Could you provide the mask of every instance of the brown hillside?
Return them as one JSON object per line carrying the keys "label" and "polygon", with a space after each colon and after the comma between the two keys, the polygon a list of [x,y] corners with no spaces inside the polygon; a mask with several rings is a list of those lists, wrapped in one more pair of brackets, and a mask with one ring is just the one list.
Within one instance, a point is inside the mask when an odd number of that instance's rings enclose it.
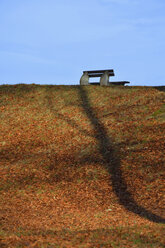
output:
{"label": "brown hillside", "polygon": [[164,155],[165,145],[165,98],[164,87],[126,87],[74,86],[24,85],[0,85],[0,247],[93,247],[164,247],[165,242],[164,233],[165,215],[164,202],[165,188],[163,183],[165,159]]}

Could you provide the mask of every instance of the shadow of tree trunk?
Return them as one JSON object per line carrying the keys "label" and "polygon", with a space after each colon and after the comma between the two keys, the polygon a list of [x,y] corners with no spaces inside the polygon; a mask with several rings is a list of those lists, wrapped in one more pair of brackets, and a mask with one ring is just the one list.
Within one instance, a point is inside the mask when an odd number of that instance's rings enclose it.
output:
{"label": "shadow of tree trunk", "polygon": [[99,151],[102,156],[103,161],[104,165],[109,172],[111,176],[112,185],[114,193],[115,193],[118,198],[120,204],[125,207],[125,209],[136,214],[153,222],[160,223],[165,223],[165,219],[147,210],[143,207],[138,205],[135,201],[130,193],[127,188],[127,185],[122,176],[122,172],[120,166],[120,164],[119,151],[116,150],[112,140],[110,139],[104,126],[97,117],[90,103],[90,102],[86,89],[86,87],[81,86],[77,89],[79,89],[80,98],[82,102],[82,106],[83,110],[90,121],[92,125],[95,130],[95,137],[98,143],[99,149]]}

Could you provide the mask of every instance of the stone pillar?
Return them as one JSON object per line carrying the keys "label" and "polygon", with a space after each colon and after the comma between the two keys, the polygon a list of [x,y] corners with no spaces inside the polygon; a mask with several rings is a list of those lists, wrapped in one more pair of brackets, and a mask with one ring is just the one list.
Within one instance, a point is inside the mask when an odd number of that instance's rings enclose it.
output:
{"label": "stone pillar", "polygon": [[103,72],[105,73],[101,76],[100,81],[100,85],[102,85],[103,87],[103,85],[106,86],[108,85],[109,81],[109,74],[107,70],[106,72]]}
{"label": "stone pillar", "polygon": [[80,79],[80,85],[89,85],[89,79],[88,72],[84,72]]}

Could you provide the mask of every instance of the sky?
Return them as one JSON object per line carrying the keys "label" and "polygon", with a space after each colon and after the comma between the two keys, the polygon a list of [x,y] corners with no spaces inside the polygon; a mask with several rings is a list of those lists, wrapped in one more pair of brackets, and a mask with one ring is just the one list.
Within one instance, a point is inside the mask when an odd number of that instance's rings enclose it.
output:
{"label": "sky", "polygon": [[78,84],[83,70],[93,70],[114,69],[115,77],[111,77],[109,81],[131,81],[130,86],[135,85],[156,86],[165,85],[165,0],[77,0],[0,0],[0,84],[17,84],[22,83],[29,84],[33,83],[38,84],[48,84],[63,85]]}

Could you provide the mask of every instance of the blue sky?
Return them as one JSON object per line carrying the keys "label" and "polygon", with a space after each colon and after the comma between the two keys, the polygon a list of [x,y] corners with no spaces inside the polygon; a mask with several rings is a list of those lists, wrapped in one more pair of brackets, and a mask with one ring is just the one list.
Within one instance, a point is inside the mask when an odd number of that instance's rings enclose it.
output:
{"label": "blue sky", "polygon": [[115,77],[111,78],[111,81],[125,80],[131,82],[131,85],[165,85],[165,0],[78,0],[0,0],[0,84],[34,83],[39,84],[78,84],[83,70],[104,69],[114,69],[115,73]]}

